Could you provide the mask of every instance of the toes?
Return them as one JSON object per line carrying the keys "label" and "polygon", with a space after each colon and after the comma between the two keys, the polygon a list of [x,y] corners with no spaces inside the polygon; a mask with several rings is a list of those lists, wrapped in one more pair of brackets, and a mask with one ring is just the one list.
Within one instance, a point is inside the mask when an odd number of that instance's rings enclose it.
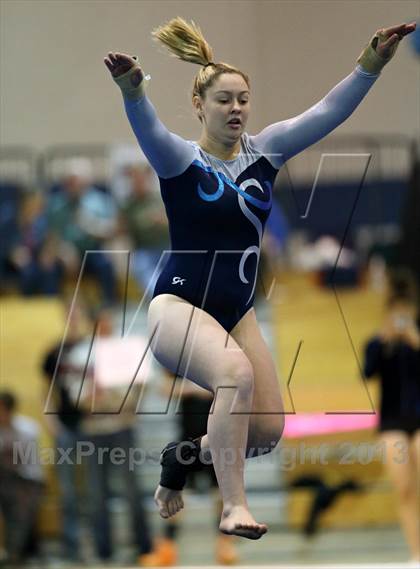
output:
{"label": "toes", "polygon": [[159,509],[160,516],[165,519],[169,518],[170,516],[168,509],[165,506],[161,506]]}
{"label": "toes", "polygon": [[259,539],[261,536],[261,534],[255,531],[250,529],[243,528],[241,529],[236,529],[234,533],[239,536],[244,537],[248,539],[255,540]]}
{"label": "toes", "polygon": [[181,494],[162,487],[158,486],[154,496],[154,500],[159,510],[161,517],[166,519],[171,517],[175,515],[178,511],[184,507],[184,503]]}
{"label": "toes", "polygon": [[179,505],[178,504],[178,500],[176,499],[174,500],[172,500],[168,505],[168,509],[170,516],[172,516],[176,514],[180,509]]}
{"label": "toes", "polygon": [[235,528],[232,533],[239,535],[246,538],[256,540],[262,537],[268,530],[267,526],[262,524],[258,525],[252,524],[244,524],[238,523],[240,524],[235,524]]}
{"label": "toes", "polygon": [[155,498],[155,502],[159,512],[160,516],[165,519],[169,517],[169,514],[168,509],[166,504]]}
{"label": "toes", "polygon": [[235,527],[235,529],[240,530],[242,530],[255,533],[259,533],[259,528],[255,526],[246,524],[236,524]]}
{"label": "toes", "polygon": [[184,505],[183,501],[181,497],[180,496],[177,500],[177,506],[178,510],[179,510],[183,509]]}

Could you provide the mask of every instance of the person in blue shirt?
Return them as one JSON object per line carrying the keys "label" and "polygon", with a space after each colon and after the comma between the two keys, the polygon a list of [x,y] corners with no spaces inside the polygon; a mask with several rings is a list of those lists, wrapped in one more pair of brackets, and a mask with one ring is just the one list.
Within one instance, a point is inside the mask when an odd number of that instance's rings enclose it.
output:
{"label": "person in blue shirt", "polygon": [[149,323],[152,351],[161,364],[179,376],[185,377],[210,391],[214,397],[206,435],[196,440],[171,443],[163,450],[161,480],[154,496],[162,517],[170,517],[183,507],[182,491],[188,472],[212,460],[223,501],[223,510],[219,527],[222,532],[258,540],[268,529],[266,524],[257,522],[249,511],[244,486],[244,458],[271,452],[280,439],[284,424],[284,413],[274,362],[261,334],[253,308],[253,303],[262,236],[272,203],[272,187],[277,172],[287,160],[327,135],[351,115],[377,79],[384,64],[392,57],[401,37],[415,30],[415,24],[405,24],[378,31],[360,56],[356,68],[320,101],[299,116],[270,125],[252,137],[246,131],[251,99],[250,79],[246,73],[229,64],[215,61],[212,50],[198,26],[177,17],[153,32],[154,37],[161,42],[178,58],[201,66],[194,81],[192,103],[203,130],[198,141],[188,141],[170,131],[163,125],[145,92],[147,80],[136,58],[126,54],[110,52],[104,62],[122,91],[127,116],[143,152],[158,175],[169,224],[172,249],[165,259],[149,308]]}

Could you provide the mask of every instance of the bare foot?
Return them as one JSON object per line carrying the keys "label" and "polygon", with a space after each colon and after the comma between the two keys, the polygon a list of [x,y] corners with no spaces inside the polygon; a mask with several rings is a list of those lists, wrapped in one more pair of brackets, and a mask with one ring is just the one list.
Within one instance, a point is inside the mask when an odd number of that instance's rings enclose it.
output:
{"label": "bare foot", "polygon": [[164,487],[159,484],[154,495],[154,500],[159,509],[159,513],[161,517],[166,519],[176,514],[179,510],[183,509],[184,505],[182,495],[182,491],[172,490]]}
{"label": "bare foot", "polygon": [[221,521],[219,527],[220,531],[226,534],[235,535],[255,540],[260,538],[267,532],[268,528],[266,524],[260,524],[256,522],[246,507],[242,506],[236,506],[228,510],[223,512]]}

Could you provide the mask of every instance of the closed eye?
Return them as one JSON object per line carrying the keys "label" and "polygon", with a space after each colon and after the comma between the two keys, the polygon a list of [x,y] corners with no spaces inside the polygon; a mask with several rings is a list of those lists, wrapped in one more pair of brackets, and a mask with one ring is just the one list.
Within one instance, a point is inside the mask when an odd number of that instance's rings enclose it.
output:
{"label": "closed eye", "polygon": [[[225,104],[230,102],[229,100],[225,99],[220,99],[218,102],[222,104]],[[249,101],[247,100],[243,100],[238,102],[242,105],[243,105],[248,103]]]}

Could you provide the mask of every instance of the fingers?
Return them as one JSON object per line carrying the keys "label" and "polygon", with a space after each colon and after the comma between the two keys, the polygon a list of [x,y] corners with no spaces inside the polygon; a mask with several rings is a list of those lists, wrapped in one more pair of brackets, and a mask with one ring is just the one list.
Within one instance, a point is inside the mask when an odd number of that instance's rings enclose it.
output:
{"label": "fingers", "polygon": [[[107,68],[110,72],[114,78],[114,79],[125,73],[135,65],[139,66],[138,65],[137,58],[132,57],[126,54],[118,52],[109,52],[107,56],[104,58],[104,62]],[[140,77],[135,79],[137,80],[137,86],[141,83],[143,76],[139,67]]]}
{"label": "fingers", "polygon": [[409,24],[401,24],[380,30],[385,36],[387,38],[389,38],[396,33],[400,39],[406,35],[413,32],[416,28],[416,24],[417,23],[413,22]]}
{"label": "fingers", "polygon": [[107,56],[103,59],[105,63],[110,70],[115,67],[119,65],[130,63],[136,63],[135,59],[125,54],[117,52],[109,52]]}
{"label": "fingers", "polygon": [[412,22],[414,23],[408,24],[405,27],[405,28],[400,35],[403,37],[415,31],[416,27],[416,22]]}
{"label": "fingers", "polygon": [[396,33],[390,37],[383,43],[381,45],[381,49],[386,50],[387,50],[400,40],[400,36]]}
{"label": "fingers", "polygon": [[110,72],[112,72],[114,67],[111,61],[108,57],[105,57],[104,60],[104,62]]}
{"label": "fingers", "polygon": [[109,52],[107,56],[107,57],[104,58],[104,62],[110,72],[113,72],[118,64],[117,60],[113,52]]}
{"label": "fingers", "polygon": [[381,31],[383,35],[387,38],[391,37],[392,35],[396,33],[399,35],[405,27],[406,24],[401,24],[399,25],[394,26],[387,28],[383,28]]}
{"label": "fingers", "polygon": [[114,66],[117,62],[116,57],[113,52],[109,52],[108,55],[109,60],[111,61]]}
{"label": "fingers", "polygon": [[117,52],[116,54],[115,52],[115,58],[117,63],[120,64],[135,63],[135,60],[130,56],[129,55]]}

